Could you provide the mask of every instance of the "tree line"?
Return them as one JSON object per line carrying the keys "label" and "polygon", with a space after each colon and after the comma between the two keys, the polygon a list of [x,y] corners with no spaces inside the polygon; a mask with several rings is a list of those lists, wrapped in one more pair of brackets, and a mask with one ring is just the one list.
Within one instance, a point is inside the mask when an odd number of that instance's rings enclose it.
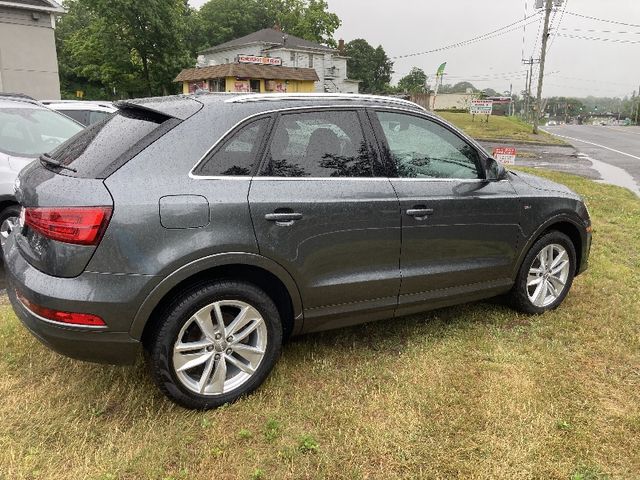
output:
{"label": "tree line", "polygon": [[[114,99],[173,94],[182,90],[173,80],[181,69],[194,66],[199,51],[235,39],[264,28],[271,28],[277,25],[286,33],[336,48],[337,44],[334,35],[341,22],[338,16],[330,11],[325,0],[210,0],[199,9],[192,8],[186,0],[147,0],[143,2],[127,0],[66,0],[62,3],[68,12],[57,20],[56,38],[62,98],[74,98],[77,91],[82,91],[86,99]],[[374,47],[360,37],[346,43],[343,54],[348,56],[348,78],[360,80],[360,92],[380,94],[408,92],[408,93],[426,92],[427,76],[422,69],[415,67],[396,86],[392,86],[393,63],[381,45]],[[441,92],[456,91],[457,86],[443,85]]]}
{"label": "tree line", "polygon": [[[63,98],[73,98],[80,89],[88,99],[116,99],[177,93],[181,90],[173,80],[181,69],[194,66],[199,51],[265,28],[271,28],[277,25],[286,33],[333,47],[337,45],[333,34],[342,23],[335,13],[330,12],[326,0],[210,0],[197,10],[191,7],[186,0],[66,0],[62,3],[68,12],[57,20],[56,41],[62,92]],[[375,48],[362,38],[346,43],[345,54],[351,57],[348,66],[351,78],[361,80],[361,92],[382,93],[389,90],[393,65],[381,45]]]}

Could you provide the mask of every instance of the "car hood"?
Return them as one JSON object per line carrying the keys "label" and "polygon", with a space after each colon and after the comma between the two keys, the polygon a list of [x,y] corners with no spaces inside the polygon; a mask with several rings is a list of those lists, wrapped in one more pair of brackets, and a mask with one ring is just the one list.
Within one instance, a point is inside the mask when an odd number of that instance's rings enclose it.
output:
{"label": "car hood", "polygon": [[521,182],[525,184],[532,189],[543,192],[549,192],[560,193],[572,198],[581,199],[579,195],[564,185],[552,181],[538,176],[521,172],[514,172],[510,171],[510,174],[516,176],[519,180]]}

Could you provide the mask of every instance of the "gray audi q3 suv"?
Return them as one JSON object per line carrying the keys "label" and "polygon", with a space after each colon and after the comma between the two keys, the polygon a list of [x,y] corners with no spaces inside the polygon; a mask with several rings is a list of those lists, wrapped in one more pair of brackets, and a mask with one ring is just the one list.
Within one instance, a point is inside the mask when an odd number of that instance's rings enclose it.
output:
{"label": "gray audi q3 suv", "polygon": [[113,363],[132,363],[143,346],[156,384],[167,396],[184,407],[206,409],[230,402],[260,386],[278,358],[283,340],[292,335],[394,317],[507,293],[516,309],[537,314],[557,307],[567,295],[575,276],[586,269],[591,241],[589,213],[580,197],[564,186],[531,175],[506,171],[479,145],[446,122],[412,103],[391,98],[357,95],[208,95],[167,97],[120,102],[118,113],[84,130],[22,171],[16,182],[16,196],[22,207],[19,225],[8,237],[4,253],[13,308],[29,330],[50,348],[77,359]]}

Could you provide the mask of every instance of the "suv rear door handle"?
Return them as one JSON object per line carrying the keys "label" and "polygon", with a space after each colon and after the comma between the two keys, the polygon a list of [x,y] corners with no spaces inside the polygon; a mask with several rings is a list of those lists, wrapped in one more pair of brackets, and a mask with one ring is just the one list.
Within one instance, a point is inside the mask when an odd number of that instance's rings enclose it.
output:
{"label": "suv rear door handle", "polygon": [[269,221],[275,221],[279,225],[291,225],[294,221],[302,219],[302,214],[294,212],[289,212],[285,213],[270,213],[265,215],[265,219]]}
{"label": "suv rear door handle", "polygon": [[406,214],[420,220],[425,219],[434,212],[433,209],[429,208],[425,208],[421,206],[416,206],[417,208],[407,209]]}

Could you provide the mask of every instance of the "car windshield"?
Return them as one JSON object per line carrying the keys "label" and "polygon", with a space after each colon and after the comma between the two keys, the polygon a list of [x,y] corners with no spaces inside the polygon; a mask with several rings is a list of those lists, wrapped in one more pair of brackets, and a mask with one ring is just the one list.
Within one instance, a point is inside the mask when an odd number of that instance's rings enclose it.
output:
{"label": "car windshield", "polygon": [[19,107],[0,108],[0,151],[8,155],[27,157],[36,157],[53,149],[83,129],[81,125],[62,115],[44,108],[19,106]]}

